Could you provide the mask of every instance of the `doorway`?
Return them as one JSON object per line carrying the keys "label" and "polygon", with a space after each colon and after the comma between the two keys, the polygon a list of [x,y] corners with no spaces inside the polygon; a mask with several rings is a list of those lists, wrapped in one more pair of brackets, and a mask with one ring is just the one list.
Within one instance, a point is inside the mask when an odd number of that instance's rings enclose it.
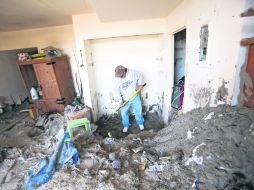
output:
{"label": "doorway", "polygon": [[122,65],[130,69],[138,71],[142,76],[143,82],[148,84],[141,93],[142,97],[143,105],[147,107],[158,104],[158,95],[162,94],[161,86],[158,86],[160,77],[158,65],[162,65],[162,59],[157,58],[162,48],[160,39],[160,34],[152,34],[150,35],[142,35],[134,36],[116,37],[104,38],[89,40],[90,52],[90,63],[88,68],[90,73],[89,80],[93,83],[91,92],[93,97],[92,103],[98,118],[104,115],[108,115],[112,114],[119,104],[114,100],[115,96],[114,83],[115,77],[114,70],[117,65]]}
{"label": "doorway", "polygon": [[186,46],[186,29],[184,29],[174,34],[174,84],[172,97],[171,106],[179,110],[182,109],[184,96],[185,73],[185,66]]}

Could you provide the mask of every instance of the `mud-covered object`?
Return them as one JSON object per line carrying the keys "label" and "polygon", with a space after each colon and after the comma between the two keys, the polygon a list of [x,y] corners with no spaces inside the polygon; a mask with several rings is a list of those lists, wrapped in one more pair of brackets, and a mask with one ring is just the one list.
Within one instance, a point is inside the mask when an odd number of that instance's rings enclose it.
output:
{"label": "mud-covered object", "polygon": [[[222,105],[214,108],[210,108],[196,109],[188,113],[174,119],[169,126],[163,129],[150,141],[146,141],[146,146],[153,147],[159,156],[164,156],[168,155],[172,156],[172,165],[165,166],[164,175],[160,178],[161,182],[165,180],[167,185],[173,185],[178,189],[191,189],[192,185],[196,188],[194,181],[198,181],[200,189],[218,189],[222,190],[241,189],[254,189],[254,138],[251,127],[254,120],[254,109],[239,106],[233,107],[226,105]],[[192,133],[192,138],[188,138],[188,131]],[[194,158],[197,158],[203,162],[196,162]],[[210,113],[214,113],[211,117],[207,117]],[[181,155],[177,154],[181,151]],[[163,176],[168,176],[165,179]]]}
{"label": "mud-covered object", "polygon": [[[58,163],[63,165],[64,164],[75,164],[77,163],[79,159],[79,155],[78,151],[74,146],[73,142],[70,140],[66,140],[63,144],[63,145],[60,157]],[[68,133],[65,134],[65,139],[69,139],[70,138]]]}
{"label": "mud-covered object", "polygon": [[116,154],[114,153],[110,153],[109,155],[109,159],[112,161],[114,161],[116,158]]}
{"label": "mud-covered object", "polygon": [[39,163],[32,167],[30,169],[26,177],[24,184],[25,189],[30,190],[32,190],[41,185],[49,181],[54,173],[58,164],[62,165],[65,164],[74,164],[78,162],[79,157],[77,149],[74,147],[72,142],[68,133],[62,133],[59,139],[58,143],[56,147],[53,155],[44,159],[42,159]]}
{"label": "mud-covered object", "polygon": [[116,170],[122,169],[121,168],[121,162],[118,160],[114,160],[112,163],[112,168]]}
{"label": "mud-covered object", "polygon": [[24,52],[16,54],[18,55],[18,60],[21,61],[30,61],[31,59],[30,55],[27,53],[22,53]]}

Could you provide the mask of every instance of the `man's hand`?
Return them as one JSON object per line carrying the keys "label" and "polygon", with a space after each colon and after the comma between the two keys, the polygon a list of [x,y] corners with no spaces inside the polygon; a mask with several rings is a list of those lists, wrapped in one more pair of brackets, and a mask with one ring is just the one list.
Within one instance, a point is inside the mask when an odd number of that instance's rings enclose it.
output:
{"label": "man's hand", "polygon": [[120,107],[123,106],[124,102],[120,102],[119,105]]}
{"label": "man's hand", "polygon": [[143,90],[144,86],[142,85],[138,85],[138,89]]}

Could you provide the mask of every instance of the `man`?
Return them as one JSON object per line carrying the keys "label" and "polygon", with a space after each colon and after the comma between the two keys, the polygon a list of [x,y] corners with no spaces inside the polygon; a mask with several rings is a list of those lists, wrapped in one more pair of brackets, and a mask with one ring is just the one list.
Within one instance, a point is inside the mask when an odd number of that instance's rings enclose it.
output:
{"label": "man", "polygon": [[[137,89],[143,89],[142,80],[142,78],[140,74],[132,70],[128,69],[121,65],[120,65],[115,68],[115,78],[116,76],[115,85],[116,97],[115,99],[122,105],[126,99],[132,95]],[[121,108],[121,113],[123,128],[123,132],[127,132],[130,125],[128,112],[130,108],[132,108],[134,113],[136,122],[140,129],[140,130],[144,130],[144,119],[142,115],[142,107],[140,97],[140,95],[138,94],[130,100],[126,105]]]}

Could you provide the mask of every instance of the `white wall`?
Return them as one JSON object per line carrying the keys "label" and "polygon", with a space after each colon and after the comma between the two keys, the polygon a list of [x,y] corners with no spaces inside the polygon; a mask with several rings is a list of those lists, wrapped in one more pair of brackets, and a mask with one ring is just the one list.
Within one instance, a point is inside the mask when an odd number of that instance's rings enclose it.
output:
{"label": "white wall", "polygon": [[[37,47],[40,49],[49,46],[53,46],[62,50],[64,54],[66,54],[69,56],[73,74],[77,71],[77,64],[76,64],[73,51],[75,50],[75,43],[73,30],[73,26],[71,25],[66,25],[64,26],[50,27],[34,29],[9,32],[0,32],[0,50],[8,50],[26,48],[33,47]],[[1,66],[0,65],[0,70],[2,70]]]}
{"label": "white wall", "polygon": [[0,51],[0,96],[5,97],[6,102],[5,103],[13,104],[12,97],[15,102],[16,103],[19,98],[22,100],[28,96],[26,92],[25,87],[21,78],[21,75],[17,67],[16,63],[17,59],[17,55],[14,52]]}
{"label": "white wall", "polygon": [[[187,31],[186,52],[186,80],[184,106],[184,111],[188,111],[197,107],[203,107],[208,105],[213,106],[219,103],[230,103],[233,95],[233,91],[236,67],[238,63],[239,42],[241,38],[242,18],[239,17],[240,13],[244,10],[244,1],[236,0],[237,1],[217,0],[212,1],[190,0],[186,0],[169,15],[167,19],[167,30],[169,33],[173,33],[181,27],[186,26]],[[201,25],[209,24],[209,32],[207,58],[206,61],[199,62],[200,29]],[[223,81],[226,81],[225,87],[228,93],[225,97],[225,101],[216,101],[216,94]]]}

